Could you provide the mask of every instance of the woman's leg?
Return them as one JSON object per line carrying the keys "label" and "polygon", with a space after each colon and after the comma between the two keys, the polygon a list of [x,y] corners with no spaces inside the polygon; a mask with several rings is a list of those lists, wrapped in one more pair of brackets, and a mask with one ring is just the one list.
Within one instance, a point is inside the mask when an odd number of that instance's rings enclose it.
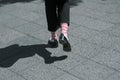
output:
{"label": "woman's leg", "polygon": [[63,33],[66,37],[67,35],[69,25],[70,17],[70,13],[69,0],[58,0],[58,16],[60,24],[61,29],[61,33]]}
{"label": "woman's leg", "polygon": [[52,32],[55,32],[57,27],[57,20],[56,7],[56,0],[51,0],[53,1],[49,0],[45,0],[45,8],[47,21],[48,26],[48,30]]}
{"label": "woman's leg", "polygon": [[50,31],[52,36],[51,37],[55,39],[57,39],[57,32],[56,34],[57,26],[57,19],[56,6],[56,0],[51,0],[53,1],[49,0],[45,0],[45,8],[47,21],[48,27],[48,31]]}
{"label": "woman's leg", "polygon": [[60,43],[63,44],[63,50],[66,51],[71,51],[71,46],[69,42],[69,40],[67,36],[68,30],[69,24],[70,26],[69,21],[70,9],[69,4],[69,0],[57,0],[58,2],[58,15],[60,23],[61,30],[61,34],[59,40]]}
{"label": "woman's leg", "polygon": [[49,0],[45,0],[45,8],[47,21],[48,27],[48,31],[52,32],[51,33],[51,37],[48,42],[48,45],[49,43],[51,47],[57,47],[58,45],[58,39],[56,31],[57,29],[57,19],[56,6],[56,0],[51,0],[53,1]]}

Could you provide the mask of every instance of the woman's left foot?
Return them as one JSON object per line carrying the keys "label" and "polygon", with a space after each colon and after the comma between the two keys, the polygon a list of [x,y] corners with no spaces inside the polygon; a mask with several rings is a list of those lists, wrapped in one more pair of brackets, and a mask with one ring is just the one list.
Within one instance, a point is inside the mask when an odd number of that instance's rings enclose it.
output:
{"label": "woman's left foot", "polygon": [[59,38],[59,42],[63,45],[63,50],[69,52],[71,51],[71,46],[69,42],[68,37],[64,36],[64,34],[61,34]]}

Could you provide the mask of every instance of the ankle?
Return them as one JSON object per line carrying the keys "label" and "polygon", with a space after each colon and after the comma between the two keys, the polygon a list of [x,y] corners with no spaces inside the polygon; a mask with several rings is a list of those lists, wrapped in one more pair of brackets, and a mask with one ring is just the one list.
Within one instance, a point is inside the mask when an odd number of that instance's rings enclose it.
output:
{"label": "ankle", "polygon": [[58,37],[56,32],[51,32],[51,38],[54,39],[58,40]]}

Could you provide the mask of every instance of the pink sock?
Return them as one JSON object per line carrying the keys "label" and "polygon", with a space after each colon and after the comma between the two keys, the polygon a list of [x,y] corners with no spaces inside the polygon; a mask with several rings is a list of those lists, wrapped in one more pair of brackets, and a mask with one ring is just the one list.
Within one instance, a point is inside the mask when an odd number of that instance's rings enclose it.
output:
{"label": "pink sock", "polygon": [[64,36],[68,37],[67,36],[68,28],[68,24],[66,23],[62,23],[61,26],[61,33],[65,35]]}
{"label": "pink sock", "polygon": [[53,39],[54,39],[58,40],[57,33],[55,32],[51,32],[52,38]]}

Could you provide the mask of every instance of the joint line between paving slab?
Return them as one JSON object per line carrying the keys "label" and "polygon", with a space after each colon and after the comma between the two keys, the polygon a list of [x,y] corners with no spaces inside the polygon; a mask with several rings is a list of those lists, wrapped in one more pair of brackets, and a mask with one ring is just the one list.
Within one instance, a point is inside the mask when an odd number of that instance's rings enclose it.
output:
{"label": "joint line between paving slab", "polygon": [[[37,38],[31,35],[17,30],[13,28],[7,27],[8,28],[12,30],[16,31],[29,37],[33,38],[37,40],[44,41],[44,40]],[[11,41],[10,40],[10,42],[11,42]]]}
{"label": "joint line between paving slab", "polygon": [[25,77],[18,73],[13,71],[14,70],[8,69],[10,71],[21,77],[26,80],[29,80],[25,78]]}
{"label": "joint line between paving slab", "polygon": [[84,79],[75,75],[71,73],[66,70],[62,70],[64,69],[58,67],[54,65],[54,67],[55,67],[64,72],[77,78],[81,80],[85,80]]}

